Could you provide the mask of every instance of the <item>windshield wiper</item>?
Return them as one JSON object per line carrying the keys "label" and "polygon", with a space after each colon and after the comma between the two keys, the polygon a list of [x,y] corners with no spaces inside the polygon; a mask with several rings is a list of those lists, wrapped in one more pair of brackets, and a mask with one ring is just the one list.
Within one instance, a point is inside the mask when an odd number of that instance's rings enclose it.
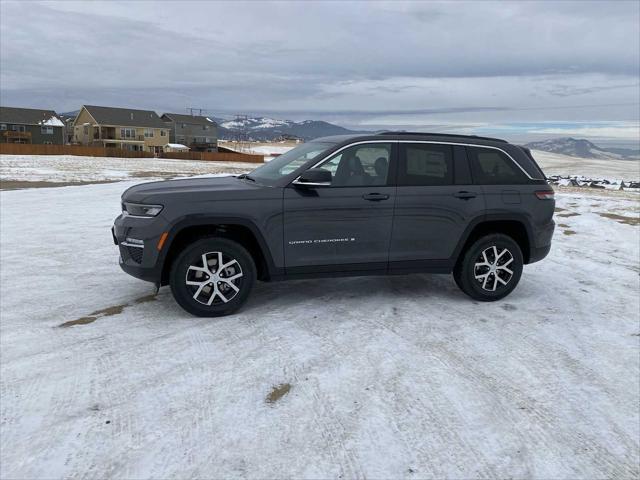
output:
{"label": "windshield wiper", "polygon": [[255,182],[256,180],[247,174],[242,174],[237,177],[239,179],[245,179],[250,181]]}

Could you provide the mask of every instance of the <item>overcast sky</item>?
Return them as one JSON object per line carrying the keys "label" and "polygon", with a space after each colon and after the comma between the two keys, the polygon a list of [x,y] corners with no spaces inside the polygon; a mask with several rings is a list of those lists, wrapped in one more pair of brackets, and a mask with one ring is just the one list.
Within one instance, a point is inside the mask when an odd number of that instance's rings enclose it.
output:
{"label": "overcast sky", "polygon": [[184,113],[186,107],[205,108],[208,114],[220,116],[241,113],[295,119],[322,119],[352,127],[432,128],[442,130],[527,132],[550,136],[568,132],[598,138],[638,141],[640,116],[640,1],[626,1],[426,2],[289,2],[285,3],[181,1],[67,2],[1,1],[0,6],[0,84],[2,105],[48,108],[61,112],[76,110],[83,104],[136,107]]}

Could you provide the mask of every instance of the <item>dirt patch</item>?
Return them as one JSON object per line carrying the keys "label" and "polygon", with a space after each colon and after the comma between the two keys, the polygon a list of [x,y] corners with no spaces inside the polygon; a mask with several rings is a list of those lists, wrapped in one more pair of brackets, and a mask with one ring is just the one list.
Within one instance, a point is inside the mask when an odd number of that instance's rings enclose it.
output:
{"label": "dirt patch", "polygon": [[501,308],[506,311],[516,311],[517,309],[517,307],[515,305],[506,303],[506,304],[501,305]]}
{"label": "dirt patch", "polygon": [[634,225],[640,225],[640,217],[634,217],[626,216],[610,213],[597,213],[602,217],[611,219],[623,224]]}
{"label": "dirt patch", "polygon": [[145,296],[134,300],[131,304],[136,305],[153,301],[157,298],[155,294],[151,294],[146,296]]}
{"label": "dirt patch", "polygon": [[187,175],[183,173],[164,171],[135,171],[130,173],[129,172],[129,176],[133,178],[146,178],[150,177],[154,178],[158,177],[159,178],[173,178],[179,176],[183,176]]}
{"label": "dirt patch", "polygon": [[121,314],[125,308],[155,300],[156,296],[154,295],[148,295],[134,300],[131,302],[119,305],[111,306],[103,309],[97,310],[86,316],[76,319],[67,321],[59,325],[58,327],[65,328],[78,325],[84,325],[95,322],[99,318]]}
{"label": "dirt patch", "polygon": [[17,190],[33,188],[50,188],[72,186],[80,186],[96,184],[105,184],[118,182],[122,180],[101,180],[91,181],[69,182],[32,181],[11,181],[13,180],[5,181],[4,180],[0,182],[0,190]]}
{"label": "dirt patch", "polygon": [[560,224],[559,222],[558,227],[565,228],[569,228],[569,225],[561,223]]}
{"label": "dirt patch", "polygon": [[561,207],[555,207],[555,212],[561,212],[566,211],[566,209]]}
{"label": "dirt patch", "polygon": [[570,212],[566,213],[561,213],[556,216],[560,217],[569,217],[578,216],[581,214],[574,212]]}
{"label": "dirt patch", "polygon": [[266,400],[267,403],[272,404],[279,400],[290,391],[291,387],[290,383],[285,383],[273,387],[271,392],[267,395]]}
{"label": "dirt patch", "polygon": [[575,231],[570,229],[567,229],[563,231],[564,235],[575,235],[576,233]]}

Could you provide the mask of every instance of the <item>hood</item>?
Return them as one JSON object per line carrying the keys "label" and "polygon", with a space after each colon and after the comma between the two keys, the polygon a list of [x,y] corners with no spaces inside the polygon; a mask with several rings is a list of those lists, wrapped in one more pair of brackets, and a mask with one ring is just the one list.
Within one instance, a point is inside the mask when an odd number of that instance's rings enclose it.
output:
{"label": "hood", "polygon": [[247,191],[253,191],[262,187],[248,181],[242,180],[232,176],[225,176],[223,177],[191,178],[151,182],[139,184],[129,188],[122,195],[122,200],[125,201],[139,203],[148,202],[152,199],[158,200],[165,196],[184,195],[193,195],[197,196],[203,193],[210,194],[214,192]]}

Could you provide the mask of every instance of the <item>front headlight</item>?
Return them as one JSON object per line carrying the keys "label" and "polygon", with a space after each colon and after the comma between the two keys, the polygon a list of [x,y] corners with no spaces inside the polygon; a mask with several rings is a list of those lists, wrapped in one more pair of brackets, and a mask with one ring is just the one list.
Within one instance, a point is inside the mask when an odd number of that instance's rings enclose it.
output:
{"label": "front headlight", "polygon": [[155,217],[162,211],[163,207],[162,205],[152,205],[123,202],[123,214],[128,215],[142,217]]}

